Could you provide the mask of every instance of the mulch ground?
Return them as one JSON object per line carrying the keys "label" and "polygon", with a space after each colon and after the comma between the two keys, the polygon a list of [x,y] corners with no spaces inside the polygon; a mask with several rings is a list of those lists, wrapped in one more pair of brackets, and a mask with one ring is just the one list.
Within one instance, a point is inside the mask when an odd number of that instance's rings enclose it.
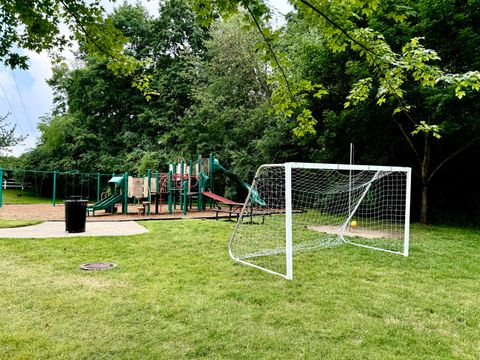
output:
{"label": "mulch ground", "polygon": [[[3,205],[0,209],[0,219],[17,220],[65,221],[65,208],[63,204],[59,204],[55,207],[48,204],[37,204],[31,205],[25,204],[18,205]],[[156,219],[160,220],[183,219],[184,217],[181,210],[177,209],[170,215],[164,211],[154,215],[154,207],[152,207],[152,215],[139,215],[135,205],[130,205],[128,214],[115,213],[115,214],[106,213],[102,210],[96,211],[95,216],[88,216],[86,221],[124,221],[129,220],[134,221]],[[215,212],[207,209],[207,211],[201,212],[194,210],[188,212],[186,218],[191,218],[212,219],[216,216]],[[228,215],[219,214],[220,218],[228,217]],[[122,211],[120,206],[119,211]],[[161,210],[167,210],[165,208]]]}

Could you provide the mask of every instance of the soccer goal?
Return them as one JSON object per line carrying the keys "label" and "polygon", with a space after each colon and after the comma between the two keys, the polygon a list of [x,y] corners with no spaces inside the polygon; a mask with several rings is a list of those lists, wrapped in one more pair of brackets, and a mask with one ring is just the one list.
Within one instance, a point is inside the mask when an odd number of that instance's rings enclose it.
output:
{"label": "soccer goal", "polygon": [[345,243],[382,251],[408,256],[411,176],[411,168],[378,166],[326,164],[318,163],[287,163],[263,165],[259,167],[229,244],[229,255],[237,261],[293,280],[293,255],[298,252],[314,250]]}

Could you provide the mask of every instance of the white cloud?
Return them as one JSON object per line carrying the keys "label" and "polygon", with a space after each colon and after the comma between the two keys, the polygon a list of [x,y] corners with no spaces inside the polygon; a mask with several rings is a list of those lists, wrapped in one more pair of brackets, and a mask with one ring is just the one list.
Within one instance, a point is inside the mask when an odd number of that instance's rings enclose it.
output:
{"label": "white cloud", "polygon": [[40,53],[40,54],[28,52],[30,58],[29,65],[30,63],[29,73],[33,79],[33,83],[30,88],[26,89],[25,94],[28,98],[31,105],[29,108],[35,111],[32,115],[35,125],[38,123],[39,117],[45,114],[51,110],[53,96],[52,91],[46,82],[52,75],[51,62],[48,56],[45,52]]}
{"label": "white cloud", "polygon": [[269,5],[274,9],[274,11],[281,13],[282,15],[286,15],[289,12],[293,11],[293,8],[291,4],[286,0],[268,0]]}
{"label": "white cloud", "polygon": [[32,136],[30,136],[21,144],[16,146],[11,149],[11,153],[8,153],[8,155],[18,156],[27,151],[34,148],[36,144],[37,140],[37,138]]}

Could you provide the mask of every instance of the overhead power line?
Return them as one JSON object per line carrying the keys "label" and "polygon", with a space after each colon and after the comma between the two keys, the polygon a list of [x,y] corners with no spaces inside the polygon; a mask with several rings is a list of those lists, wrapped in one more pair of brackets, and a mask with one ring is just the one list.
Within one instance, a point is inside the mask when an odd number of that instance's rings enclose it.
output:
{"label": "overhead power line", "polygon": [[9,100],[6,92],[2,84],[0,82],[0,88],[1,88],[8,106],[9,107],[12,114],[17,125],[22,133],[23,134],[25,134],[25,132],[22,127],[11,104]]}
{"label": "overhead power line", "polygon": [[31,119],[27,110],[24,102],[23,97],[21,94],[16,78],[13,71],[11,70],[12,77],[13,77],[18,96],[19,96],[20,100],[26,119],[27,119],[28,125],[32,134],[35,132],[36,127],[34,123]]}

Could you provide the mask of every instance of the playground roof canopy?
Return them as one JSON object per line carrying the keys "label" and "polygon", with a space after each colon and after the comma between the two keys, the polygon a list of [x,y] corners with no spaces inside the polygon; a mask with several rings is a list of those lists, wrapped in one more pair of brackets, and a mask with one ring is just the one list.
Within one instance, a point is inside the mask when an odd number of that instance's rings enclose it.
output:
{"label": "playground roof canopy", "polygon": [[120,186],[123,186],[124,181],[124,177],[122,176],[116,176],[112,177],[109,181],[109,183],[114,183]]}

